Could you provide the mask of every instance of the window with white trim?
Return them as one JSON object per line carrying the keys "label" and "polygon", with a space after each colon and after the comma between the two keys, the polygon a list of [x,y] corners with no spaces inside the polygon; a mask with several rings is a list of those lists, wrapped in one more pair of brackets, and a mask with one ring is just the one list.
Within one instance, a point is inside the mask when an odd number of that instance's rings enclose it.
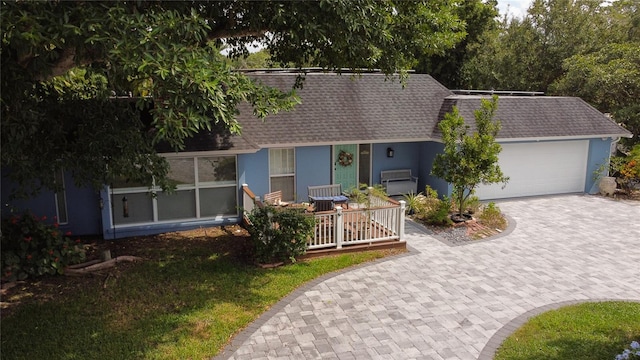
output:
{"label": "window with white trim", "polygon": [[204,219],[237,215],[237,191],[236,156],[202,156],[198,157],[172,157],[166,158],[170,165],[168,177],[177,184],[175,192],[171,193],[165,193],[155,186],[151,191],[140,184],[122,183],[116,183],[111,186],[112,198],[112,211],[114,225],[151,223],[158,222],[171,222],[177,220]]}
{"label": "window with white trim", "polygon": [[279,148],[277,149],[269,149],[269,162],[270,184],[270,191],[272,192],[280,190],[282,191],[282,200],[287,201],[295,201],[295,165],[294,148]]}

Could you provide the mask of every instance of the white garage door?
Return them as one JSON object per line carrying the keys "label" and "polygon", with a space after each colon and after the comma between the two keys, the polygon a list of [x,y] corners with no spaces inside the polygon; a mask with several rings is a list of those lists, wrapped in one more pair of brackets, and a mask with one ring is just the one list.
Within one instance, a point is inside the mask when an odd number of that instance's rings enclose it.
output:
{"label": "white garage door", "polygon": [[543,142],[529,143],[508,143],[502,144],[502,151],[499,156],[499,162],[501,169],[506,176],[511,177],[504,190],[500,184],[488,185],[480,185],[475,194],[482,200],[526,196],[582,192],[585,186],[588,151],[588,139],[578,141]]}

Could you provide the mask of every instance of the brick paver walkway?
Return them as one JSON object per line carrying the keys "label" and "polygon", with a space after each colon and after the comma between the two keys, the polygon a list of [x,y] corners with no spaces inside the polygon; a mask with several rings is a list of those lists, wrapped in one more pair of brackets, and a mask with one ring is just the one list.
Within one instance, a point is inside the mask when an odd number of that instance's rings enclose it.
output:
{"label": "brick paver walkway", "polygon": [[407,223],[407,239],[411,252],[407,255],[360,267],[314,281],[285,299],[239,335],[217,358],[246,359],[467,359],[490,358],[501,336],[511,330],[502,328],[513,320],[561,302],[606,299],[640,300],[640,289],[637,285],[640,271],[640,203],[621,202],[594,196],[573,195],[505,201],[497,205],[518,224],[513,232],[503,237],[462,246],[452,247],[425,234],[415,225]]}

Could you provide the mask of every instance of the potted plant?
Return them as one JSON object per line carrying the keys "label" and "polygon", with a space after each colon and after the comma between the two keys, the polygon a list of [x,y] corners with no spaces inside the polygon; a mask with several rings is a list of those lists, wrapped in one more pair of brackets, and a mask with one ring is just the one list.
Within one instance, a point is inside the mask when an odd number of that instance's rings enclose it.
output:
{"label": "potted plant", "polygon": [[420,194],[415,194],[411,192],[408,194],[403,195],[403,197],[406,203],[406,212],[408,215],[412,215],[417,212],[419,211],[420,203],[419,199]]}
{"label": "potted plant", "polygon": [[617,168],[618,168],[619,158],[613,156],[608,163],[604,163],[599,166],[594,172],[594,179],[598,185],[598,190],[601,195],[606,196],[614,196],[617,186],[616,177],[610,175],[615,173]]}

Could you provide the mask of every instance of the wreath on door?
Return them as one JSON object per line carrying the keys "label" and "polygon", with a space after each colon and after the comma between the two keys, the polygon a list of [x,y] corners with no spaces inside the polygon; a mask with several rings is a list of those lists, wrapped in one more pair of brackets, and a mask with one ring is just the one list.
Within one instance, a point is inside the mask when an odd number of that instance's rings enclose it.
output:
{"label": "wreath on door", "polygon": [[341,166],[345,167],[350,166],[353,162],[353,154],[347,152],[343,150],[339,152],[339,159],[338,159]]}

